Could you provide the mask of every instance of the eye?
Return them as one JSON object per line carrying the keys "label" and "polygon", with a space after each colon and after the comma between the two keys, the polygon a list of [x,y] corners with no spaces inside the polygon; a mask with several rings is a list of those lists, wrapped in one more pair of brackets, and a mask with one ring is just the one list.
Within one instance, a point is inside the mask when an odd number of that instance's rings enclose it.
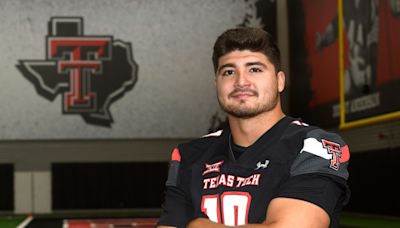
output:
{"label": "eye", "polygon": [[253,67],[251,68],[250,68],[249,72],[254,73],[264,72],[263,71],[261,68],[257,67]]}
{"label": "eye", "polygon": [[224,76],[230,76],[234,74],[235,73],[234,70],[227,70],[223,71],[221,75]]}

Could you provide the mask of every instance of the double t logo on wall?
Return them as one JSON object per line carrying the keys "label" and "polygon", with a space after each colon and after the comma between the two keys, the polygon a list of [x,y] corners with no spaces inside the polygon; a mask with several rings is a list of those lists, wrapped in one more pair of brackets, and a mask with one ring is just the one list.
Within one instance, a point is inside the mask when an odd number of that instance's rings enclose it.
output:
{"label": "double t logo on wall", "polygon": [[49,26],[49,33],[46,39],[46,60],[20,60],[17,68],[22,72],[23,76],[33,83],[38,94],[49,100],[53,101],[58,94],[62,94],[62,110],[63,114],[78,114],[82,116],[86,123],[91,124],[110,127],[113,121],[109,108],[112,103],[123,96],[125,92],[131,90],[137,81],[138,66],[133,58],[130,43],[117,40],[113,40],[113,36],[85,36],[83,33],[83,18],[78,17],[64,18],[56,17],[50,19]]}

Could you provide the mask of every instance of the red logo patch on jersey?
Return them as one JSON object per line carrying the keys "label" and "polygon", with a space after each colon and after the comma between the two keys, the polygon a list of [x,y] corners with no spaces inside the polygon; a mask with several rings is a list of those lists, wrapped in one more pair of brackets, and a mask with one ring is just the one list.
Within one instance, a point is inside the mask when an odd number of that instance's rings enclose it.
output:
{"label": "red logo patch on jersey", "polygon": [[324,148],[326,148],[328,153],[331,154],[332,154],[332,159],[330,159],[331,163],[330,162],[330,167],[335,170],[338,170],[339,168],[340,163],[340,159],[342,156],[342,151],[340,145],[337,143],[329,141],[322,139],[322,144]]}
{"label": "red logo patch on jersey", "polygon": [[203,177],[204,175],[212,172],[220,172],[220,167],[223,163],[225,161],[221,161],[211,164],[205,164],[205,168],[206,170],[202,173]]}

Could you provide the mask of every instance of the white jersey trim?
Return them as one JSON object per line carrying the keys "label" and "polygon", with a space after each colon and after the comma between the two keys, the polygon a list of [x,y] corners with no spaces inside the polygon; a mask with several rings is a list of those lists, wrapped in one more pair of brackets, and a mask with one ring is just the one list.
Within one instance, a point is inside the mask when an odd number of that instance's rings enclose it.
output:
{"label": "white jersey trim", "polygon": [[218,130],[218,131],[205,135],[200,138],[211,137],[216,137],[220,136],[223,132],[223,130]]}
{"label": "white jersey trim", "polygon": [[331,160],[333,157],[334,156],[330,153],[328,153],[328,149],[323,147],[323,143],[314,138],[308,138],[304,140],[304,145],[300,152],[300,153],[305,152],[307,152],[323,158],[329,160]]}
{"label": "white jersey trim", "polygon": [[295,120],[291,122],[291,124],[295,124],[301,126],[307,126],[305,127],[309,126],[309,125],[305,123],[298,120]]}

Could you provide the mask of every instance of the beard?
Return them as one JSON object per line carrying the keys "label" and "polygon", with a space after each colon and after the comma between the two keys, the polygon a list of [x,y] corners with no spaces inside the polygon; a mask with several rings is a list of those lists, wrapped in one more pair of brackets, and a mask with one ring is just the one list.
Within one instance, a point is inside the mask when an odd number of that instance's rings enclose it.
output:
{"label": "beard", "polygon": [[[249,102],[245,101],[240,101],[239,104],[231,103],[230,104],[224,103],[220,97],[218,95],[218,101],[221,107],[224,111],[230,115],[235,117],[238,118],[246,119],[251,118],[263,113],[268,112],[272,110],[277,106],[279,98],[279,92],[277,91],[277,92],[272,94],[263,101],[260,102],[253,105],[247,104]],[[233,96],[237,92],[236,90],[234,91],[228,95],[228,98]],[[249,91],[254,94],[253,95],[253,96],[258,97],[258,93],[255,91]]]}

